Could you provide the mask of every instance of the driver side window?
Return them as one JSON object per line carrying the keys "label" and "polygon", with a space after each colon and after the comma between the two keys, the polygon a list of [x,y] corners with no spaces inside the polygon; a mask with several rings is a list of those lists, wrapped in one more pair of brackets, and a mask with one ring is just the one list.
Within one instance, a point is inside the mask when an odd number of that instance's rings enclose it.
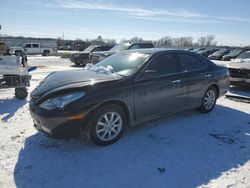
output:
{"label": "driver side window", "polygon": [[161,54],[156,57],[151,61],[149,67],[148,65],[147,70],[149,70],[156,71],[158,76],[161,76],[176,73],[178,72],[178,70],[175,56],[171,54]]}

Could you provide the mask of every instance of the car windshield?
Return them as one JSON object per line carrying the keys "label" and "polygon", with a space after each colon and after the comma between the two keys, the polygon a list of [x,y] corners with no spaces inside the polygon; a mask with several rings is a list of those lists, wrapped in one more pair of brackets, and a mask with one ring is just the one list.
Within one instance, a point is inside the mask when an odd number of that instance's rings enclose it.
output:
{"label": "car windshield", "polygon": [[83,51],[84,53],[88,53],[92,52],[92,50],[97,46],[90,46]]}
{"label": "car windshield", "polygon": [[249,52],[245,52],[238,56],[237,59],[250,59],[250,50]]}
{"label": "car windshield", "polygon": [[112,68],[112,72],[121,76],[129,76],[133,75],[136,71],[138,71],[141,66],[146,62],[150,55],[148,54],[139,53],[135,52],[136,53],[119,53],[111,56],[107,58],[96,64],[96,66],[102,67],[106,67],[111,66]]}
{"label": "car windshield", "polygon": [[229,55],[238,55],[243,51],[240,49],[236,49],[232,51],[227,55],[231,56]]}
{"label": "car windshield", "polygon": [[213,54],[216,55],[217,55],[225,53],[227,50],[228,49],[222,49],[217,51]]}
{"label": "car windshield", "polygon": [[122,51],[128,49],[129,45],[129,43],[125,43],[121,44],[118,44],[114,46],[114,47],[109,50],[109,51],[113,52],[117,52]]}

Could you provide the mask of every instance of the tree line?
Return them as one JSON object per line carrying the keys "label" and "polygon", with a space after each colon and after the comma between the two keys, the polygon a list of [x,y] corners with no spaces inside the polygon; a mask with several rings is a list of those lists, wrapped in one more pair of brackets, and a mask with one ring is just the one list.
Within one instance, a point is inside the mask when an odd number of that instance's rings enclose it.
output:
{"label": "tree line", "polygon": [[[206,35],[208,36],[201,37],[196,40],[192,37],[191,36],[187,37],[174,37],[166,36],[154,41],[148,41],[146,42],[151,42],[153,43],[155,47],[166,48],[181,48],[202,47],[213,47],[217,45],[217,42],[214,35]],[[104,39],[100,36],[99,36],[95,39],[89,39],[81,40],[83,39],[68,40],[64,40],[60,38],[58,38],[58,46],[71,46],[73,49],[78,50],[82,50],[86,48],[90,45],[114,45],[118,42],[114,39]],[[140,37],[134,36],[136,37],[134,37],[130,39],[123,39],[119,42],[121,43],[130,42],[142,42],[147,41]]]}

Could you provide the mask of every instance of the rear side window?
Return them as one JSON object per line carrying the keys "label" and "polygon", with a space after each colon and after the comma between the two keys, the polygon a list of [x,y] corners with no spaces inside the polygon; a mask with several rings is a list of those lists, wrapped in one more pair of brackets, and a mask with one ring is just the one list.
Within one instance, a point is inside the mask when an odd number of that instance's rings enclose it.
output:
{"label": "rear side window", "polygon": [[38,44],[32,44],[33,49],[34,48],[38,48]]}
{"label": "rear side window", "polygon": [[150,64],[147,68],[147,70],[153,70],[158,72],[159,76],[171,74],[179,72],[177,68],[176,60],[175,56],[168,54],[161,54],[152,60]]}
{"label": "rear side window", "polygon": [[141,43],[143,44],[136,44],[132,45],[129,49],[136,49],[149,48],[153,48],[153,44],[147,43],[149,44],[145,43]]}
{"label": "rear side window", "polygon": [[206,64],[200,59],[197,57],[187,54],[178,54],[179,62],[180,60],[181,67],[183,71],[193,71],[202,69],[206,68]]}
{"label": "rear side window", "polygon": [[149,44],[140,44],[140,48],[154,48],[153,44],[147,43]]}
{"label": "rear side window", "polygon": [[140,45],[139,44],[135,44],[133,45],[128,49],[139,49],[140,47]]}
{"label": "rear side window", "polygon": [[102,48],[101,47],[98,47],[94,48],[95,49],[91,52],[102,51]]}

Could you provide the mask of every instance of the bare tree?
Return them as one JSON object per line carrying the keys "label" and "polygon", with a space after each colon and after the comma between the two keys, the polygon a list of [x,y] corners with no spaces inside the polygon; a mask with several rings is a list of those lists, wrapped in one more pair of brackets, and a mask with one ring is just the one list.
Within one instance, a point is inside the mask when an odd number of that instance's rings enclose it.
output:
{"label": "bare tree", "polygon": [[216,46],[217,42],[215,40],[215,36],[213,35],[209,35],[207,36],[198,38],[197,43],[198,41],[199,46],[203,47],[207,47]]}

